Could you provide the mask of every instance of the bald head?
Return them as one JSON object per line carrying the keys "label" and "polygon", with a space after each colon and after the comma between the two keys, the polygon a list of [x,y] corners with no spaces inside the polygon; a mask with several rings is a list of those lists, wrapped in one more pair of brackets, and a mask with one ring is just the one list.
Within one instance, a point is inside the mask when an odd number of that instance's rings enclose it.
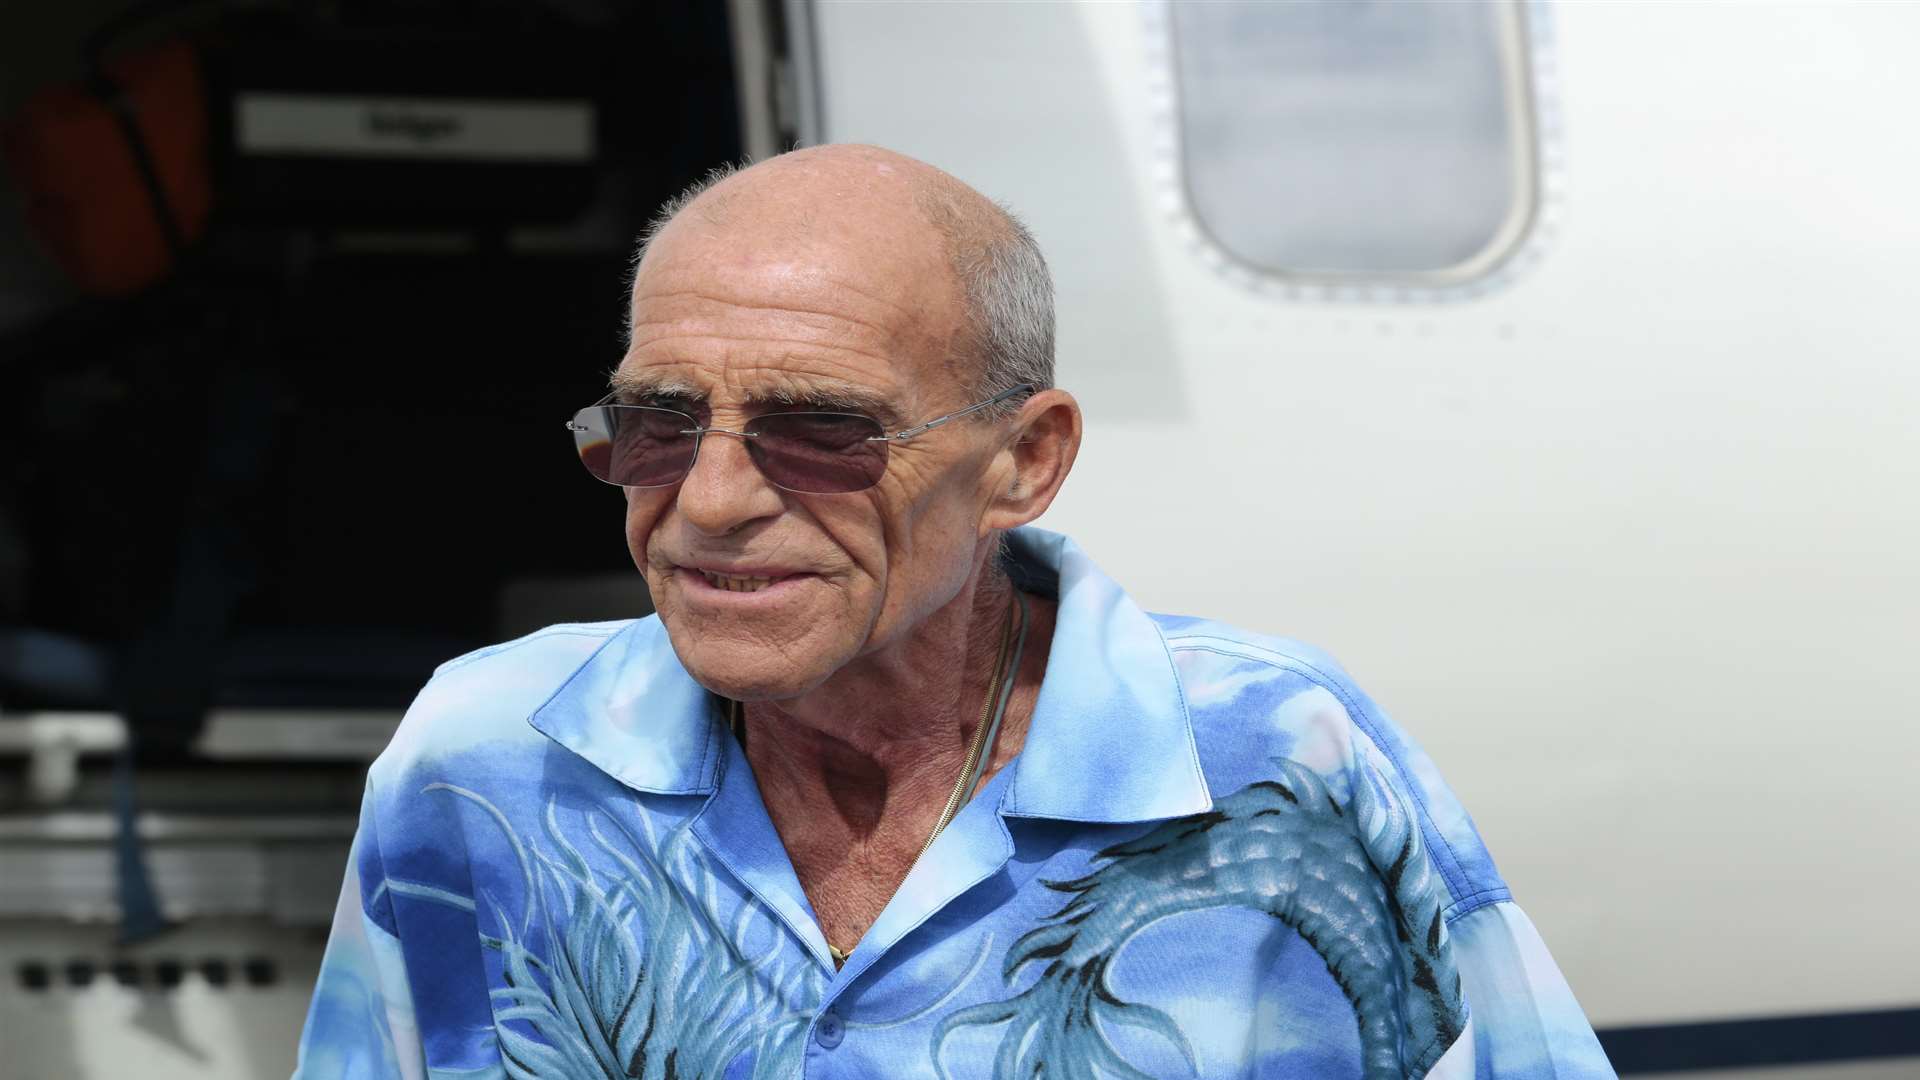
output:
{"label": "bald head", "polygon": [[706,243],[745,249],[771,244],[828,257],[835,248],[856,244],[900,263],[899,273],[911,273],[936,259],[963,312],[953,357],[954,374],[978,401],[1025,382],[1042,389],[1053,386],[1054,318],[1051,278],[1033,236],[1011,213],[946,172],[918,160],[876,146],[829,145],[791,151],[743,169],[719,169],[666,203],[642,237],[634,261],[636,278],[645,271],[655,246],[673,246],[676,231],[695,230]]}

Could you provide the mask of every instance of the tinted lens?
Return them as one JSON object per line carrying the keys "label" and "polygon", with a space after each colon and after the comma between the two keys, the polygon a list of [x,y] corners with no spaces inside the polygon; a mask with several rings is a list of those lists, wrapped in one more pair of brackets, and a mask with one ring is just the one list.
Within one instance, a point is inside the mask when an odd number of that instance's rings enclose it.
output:
{"label": "tinted lens", "polygon": [[697,447],[697,437],[683,433],[699,426],[691,416],[671,410],[632,406],[599,406],[581,410],[574,419],[576,448],[583,464],[594,476],[606,482],[629,487],[656,487],[676,483],[684,477],[692,465]]}
{"label": "tinted lens", "polygon": [[868,441],[885,433],[878,421],[856,414],[797,412],[764,414],[746,423],[745,430],[754,437],[747,440],[748,451],[763,474],[776,485],[793,491],[809,493],[841,493],[861,490],[875,485],[885,472],[888,450],[886,441]]}

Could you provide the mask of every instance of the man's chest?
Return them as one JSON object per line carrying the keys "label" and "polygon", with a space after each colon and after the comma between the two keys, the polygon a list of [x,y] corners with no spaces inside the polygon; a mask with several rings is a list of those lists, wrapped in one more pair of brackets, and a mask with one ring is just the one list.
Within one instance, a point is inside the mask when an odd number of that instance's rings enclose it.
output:
{"label": "man's chest", "polygon": [[[794,786],[765,780],[765,773],[756,773],[762,805],[819,927],[839,958],[849,954],[891,903],[903,881],[929,851],[938,831],[945,827],[952,806],[966,805],[942,775],[939,781],[862,797],[835,789],[797,790]],[[722,846],[733,838],[731,829],[715,834]],[[988,782],[999,770],[991,769],[985,775]]]}
{"label": "man's chest", "polygon": [[1198,841],[1142,843],[1153,828],[1005,822],[986,804],[966,812],[874,915],[849,965],[837,972],[823,958],[822,918],[764,815],[755,825],[700,811],[665,814],[621,792],[596,799],[497,802],[473,791],[454,799],[464,857],[443,861],[436,882],[405,880],[393,890],[410,983],[425,1000],[423,1029],[444,1013],[443,1067],[470,1065],[491,1047],[502,1059],[534,1063],[524,1075],[699,1076],[920,1076],[1073,1075],[1074,1063],[1101,1062],[1103,1072],[1209,1076],[1359,1076],[1364,1026],[1350,986],[1382,975],[1353,957],[1388,950],[1385,940],[1341,949],[1335,911],[1318,921],[1276,917],[1270,887],[1196,853]]}

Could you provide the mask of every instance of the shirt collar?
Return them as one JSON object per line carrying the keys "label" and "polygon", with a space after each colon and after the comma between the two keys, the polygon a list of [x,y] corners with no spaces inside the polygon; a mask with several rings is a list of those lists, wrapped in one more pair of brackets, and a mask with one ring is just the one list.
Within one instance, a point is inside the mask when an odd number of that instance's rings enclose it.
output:
{"label": "shirt collar", "polygon": [[1016,578],[1045,592],[1045,577],[1055,579],[1059,606],[1046,672],[1024,747],[1012,765],[1013,776],[1001,809],[1009,815],[1109,823],[1144,822],[1209,811],[1213,805],[1198,759],[1190,717],[1170,653],[1155,622],[1067,536],[1028,527],[1007,534]]}
{"label": "shirt collar", "polygon": [[[1166,644],[1154,622],[1067,537],[1036,528],[1023,528],[1007,535],[1014,575],[1026,589],[1058,595],[1059,605],[1048,665],[1025,745],[1014,762],[1000,810],[1012,816],[1110,823],[1144,822],[1204,812],[1213,806],[1198,759],[1185,700]],[[717,789],[725,732],[707,693],[682,667],[657,616],[634,622],[594,654],[529,718],[533,727],[632,789],[659,794],[707,794]]]}
{"label": "shirt collar", "polygon": [[657,615],[633,622],[586,660],[528,720],[534,728],[627,786],[643,792],[680,795],[709,794],[716,788],[723,759],[722,729],[711,706],[712,697],[682,666]]}

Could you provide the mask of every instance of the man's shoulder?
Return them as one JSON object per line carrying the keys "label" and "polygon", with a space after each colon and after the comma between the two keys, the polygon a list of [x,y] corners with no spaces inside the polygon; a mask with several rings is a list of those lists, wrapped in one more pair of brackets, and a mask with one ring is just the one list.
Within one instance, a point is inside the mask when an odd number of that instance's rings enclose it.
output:
{"label": "man's shoulder", "polygon": [[1211,619],[1155,614],[1153,618],[1172,657],[1185,706],[1203,750],[1209,742],[1233,755],[1295,757],[1309,753],[1322,768],[1347,759],[1371,744],[1396,745],[1404,739],[1327,651],[1294,639],[1256,632]]}
{"label": "man's shoulder", "polygon": [[1252,631],[1215,620],[1191,616],[1151,613],[1151,617],[1172,651],[1209,653],[1271,668],[1278,672],[1292,672],[1311,682],[1329,689],[1358,690],[1350,676],[1330,654],[1315,646],[1295,639]]}
{"label": "man's shoulder", "polygon": [[488,678],[506,668],[523,668],[529,664],[538,666],[575,659],[575,666],[606,642],[640,620],[625,619],[596,622],[553,624],[514,639],[480,648],[445,661],[436,668],[428,684],[465,672],[467,678]]}
{"label": "man's shoulder", "polygon": [[1326,651],[1294,639],[1255,632],[1212,619],[1154,614],[1153,618],[1172,656],[1185,706],[1201,742],[1233,746],[1232,752],[1289,757],[1312,745],[1323,764],[1352,755],[1356,747],[1371,742],[1397,743],[1404,737],[1387,722],[1344,669]]}
{"label": "man's shoulder", "polygon": [[1426,840],[1426,846],[1452,896],[1448,919],[1510,896],[1471,819],[1424,749],[1377,704],[1327,651],[1293,639],[1257,633],[1209,619],[1153,615],[1173,658],[1210,785],[1229,787],[1260,762],[1290,759],[1331,775],[1373,772],[1416,813]]}
{"label": "man's shoulder", "polygon": [[426,761],[443,759],[506,743],[532,742],[543,739],[527,720],[600,650],[635,624],[637,619],[603,622],[557,624],[458,656],[439,665],[416,697],[374,770],[376,776],[412,769]]}

